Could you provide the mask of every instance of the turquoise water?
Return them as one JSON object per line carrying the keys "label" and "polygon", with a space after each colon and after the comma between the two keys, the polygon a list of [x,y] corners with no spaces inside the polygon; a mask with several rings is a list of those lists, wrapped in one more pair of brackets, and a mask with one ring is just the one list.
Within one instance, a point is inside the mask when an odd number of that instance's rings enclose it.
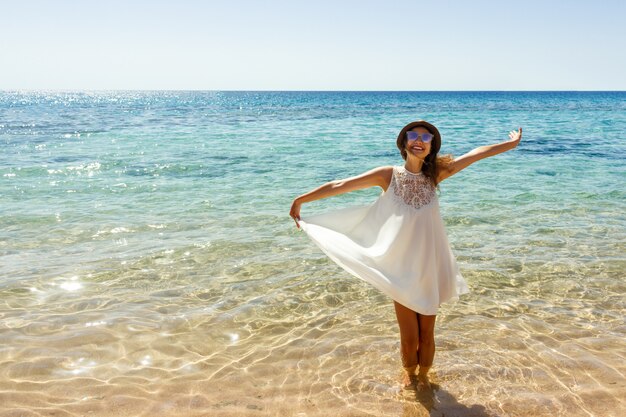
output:
{"label": "turquoise water", "polygon": [[[434,377],[439,386],[434,399],[435,409],[489,415],[618,415],[626,392],[624,357],[626,194],[626,92],[1,92],[0,97],[0,261],[1,327],[0,372],[3,410],[34,409],[105,415],[109,406],[130,413],[148,409],[154,415],[209,413],[264,415],[398,415],[429,407],[428,402],[405,398],[394,390],[400,365],[398,330],[391,301],[329,261],[288,216],[292,199],[330,180],[351,177],[377,166],[404,163],[394,143],[398,131],[411,120],[426,119],[442,132],[442,152],[460,155],[480,145],[506,140],[508,132],[522,125],[524,138],[516,150],[479,162],[441,184],[439,198],[450,241],[472,292],[455,304],[443,307],[437,321]],[[302,215],[373,201],[381,190],[373,188],[304,204]]]}

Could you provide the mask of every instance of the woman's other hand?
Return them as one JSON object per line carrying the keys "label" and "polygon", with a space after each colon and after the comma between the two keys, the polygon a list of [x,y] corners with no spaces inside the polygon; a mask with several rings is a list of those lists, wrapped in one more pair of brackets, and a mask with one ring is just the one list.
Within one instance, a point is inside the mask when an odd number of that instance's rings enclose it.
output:
{"label": "woman's other hand", "polygon": [[293,201],[290,212],[290,217],[292,217],[293,218],[295,222],[297,227],[300,228],[299,223],[298,225],[298,220],[300,220],[300,210],[301,204],[298,200],[297,198]]}
{"label": "woman's other hand", "polygon": [[521,141],[522,135],[522,129],[521,127],[517,130],[519,131],[512,131],[509,133],[509,137],[511,140],[512,143],[513,141],[516,147],[517,145]]}

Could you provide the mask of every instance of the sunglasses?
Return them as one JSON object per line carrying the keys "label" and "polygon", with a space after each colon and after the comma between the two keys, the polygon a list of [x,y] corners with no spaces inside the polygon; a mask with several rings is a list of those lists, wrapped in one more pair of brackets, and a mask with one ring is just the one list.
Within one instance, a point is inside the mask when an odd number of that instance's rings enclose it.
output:
{"label": "sunglasses", "polygon": [[406,134],[408,142],[409,141],[414,141],[421,137],[421,141],[424,143],[429,143],[433,139],[434,135],[430,133],[425,133],[421,134],[421,135],[416,132],[412,131],[408,131]]}

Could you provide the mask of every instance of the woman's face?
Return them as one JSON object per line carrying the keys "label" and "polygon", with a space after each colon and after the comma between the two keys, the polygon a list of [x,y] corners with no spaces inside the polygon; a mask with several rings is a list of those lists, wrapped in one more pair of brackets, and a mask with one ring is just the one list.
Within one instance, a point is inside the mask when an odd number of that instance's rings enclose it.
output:
{"label": "woman's face", "polygon": [[431,147],[431,142],[423,143],[421,135],[425,133],[431,134],[426,128],[420,126],[414,128],[410,130],[419,134],[419,138],[413,141],[405,140],[405,148],[407,152],[407,158],[410,158],[411,156],[416,157],[423,160],[430,153]]}

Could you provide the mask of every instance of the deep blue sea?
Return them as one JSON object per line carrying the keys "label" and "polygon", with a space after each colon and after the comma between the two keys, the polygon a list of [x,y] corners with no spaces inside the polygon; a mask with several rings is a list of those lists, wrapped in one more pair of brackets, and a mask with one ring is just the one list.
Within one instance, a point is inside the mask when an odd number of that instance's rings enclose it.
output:
{"label": "deep blue sea", "polygon": [[[626,159],[626,92],[4,92],[0,93],[0,413],[27,410],[74,415],[280,415],[418,415],[420,408],[452,415],[545,416],[616,416],[624,412],[625,382]],[[378,166],[404,164],[394,140],[402,126],[419,118],[435,124],[442,134],[442,152],[459,156],[479,146],[508,140],[508,132],[523,126],[523,140],[515,150],[478,162],[440,185],[439,198],[449,240],[471,292],[456,303],[441,308],[435,333],[437,348],[432,376],[438,388],[430,400],[410,398],[396,390],[401,369],[398,332],[392,300],[335,265],[297,228],[288,213],[294,198],[332,180],[354,176]],[[374,187],[302,205],[303,215],[374,201],[382,190]]]}

